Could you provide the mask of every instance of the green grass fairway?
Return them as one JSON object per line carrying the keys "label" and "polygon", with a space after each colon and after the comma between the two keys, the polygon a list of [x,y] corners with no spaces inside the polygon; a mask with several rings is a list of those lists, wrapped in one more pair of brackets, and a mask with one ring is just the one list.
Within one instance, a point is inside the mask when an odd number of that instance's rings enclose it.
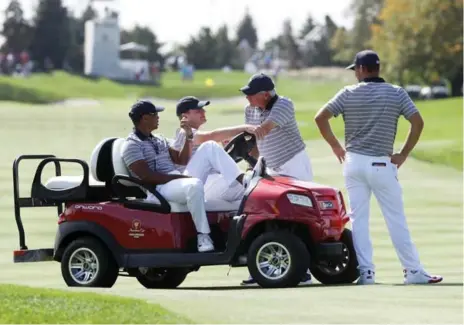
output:
{"label": "green grass fairway", "polygon": [[[463,130],[462,126],[463,116],[463,98],[452,98],[450,99],[430,101],[418,101],[416,104],[424,120],[425,126],[419,142],[412,154],[413,157],[429,162],[448,165],[461,170],[463,166]],[[302,132],[305,137],[313,139],[320,138],[319,132],[312,122],[314,117],[315,111],[303,110],[305,106],[303,102],[298,102],[300,110],[297,115],[300,120],[310,122],[309,125],[302,126]],[[397,137],[398,151],[405,140],[410,124],[401,116],[398,131]],[[332,124],[337,135],[343,138],[343,121],[341,116],[333,120]]]}
{"label": "green grass fairway", "polygon": [[[132,278],[120,278],[111,290],[87,290],[67,289],[78,292],[87,291],[141,298],[158,304],[197,323],[401,323],[432,323],[439,324],[462,323],[463,283],[463,233],[462,200],[463,194],[462,169],[421,161],[411,157],[399,171],[399,177],[404,190],[405,204],[410,229],[424,265],[429,272],[444,275],[444,283],[431,286],[402,286],[402,270],[388,235],[384,221],[374,200],[372,205],[371,228],[378,285],[370,286],[321,286],[316,284],[305,287],[282,290],[267,290],[239,287],[239,282],[248,275],[246,268],[233,269],[227,277],[228,267],[206,267],[190,275],[178,290],[147,290]],[[127,114],[130,101],[105,101],[102,107],[33,106],[8,103],[0,104],[2,151],[0,165],[0,282],[52,288],[65,288],[58,263],[12,264],[12,251],[18,248],[18,236],[13,212],[12,167],[13,159],[21,154],[52,153],[62,157],[88,159],[95,144],[106,136],[125,136],[132,129]],[[49,208],[23,209],[23,217],[29,248],[52,247],[56,228],[56,210]],[[326,144],[312,131],[308,144],[316,181],[343,189],[342,168]],[[243,119],[240,103],[215,102],[208,111],[208,128],[242,123]],[[315,128],[311,117],[325,99],[320,97],[314,101],[297,101],[297,108],[306,118],[301,120],[302,128]],[[162,114],[160,132],[172,137],[177,123],[172,102],[166,102],[168,109]],[[445,136],[429,132],[423,142],[460,141],[453,129],[461,126],[457,116],[452,128],[444,128]],[[28,194],[36,163],[25,162],[20,171],[22,196]],[[442,102],[430,102],[430,106],[437,105],[435,119],[426,120],[426,127],[431,127],[439,118],[449,116],[440,114]],[[64,166],[64,174],[79,173],[79,169]],[[405,137],[404,128],[397,137],[401,143]],[[434,148],[431,144],[427,151],[433,152]]]}
{"label": "green grass fairway", "polygon": [[[95,99],[108,98],[116,98],[120,99],[140,97],[154,97],[178,100],[187,94],[203,98],[219,98],[240,96],[239,88],[247,83],[251,75],[242,71],[234,71],[227,73],[215,70],[204,70],[195,72],[195,77],[193,81],[182,81],[180,73],[176,72],[167,72],[163,74],[161,86],[145,85],[129,85],[111,81],[106,79],[88,79],[58,71],[53,74],[34,74],[27,78],[16,78],[0,76],[0,100],[7,100],[30,103],[48,103],[55,102],[69,98],[91,98]],[[318,76],[302,76],[298,77],[281,75],[277,83],[278,89],[295,99],[307,98],[309,96],[328,96],[338,87],[342,85],[342,81],[333,77],[341,70],[344,79],[351,75],[341,69],[336,69],[337,73],[331,71],[331,76],[322,77]],[[205,85],[206,79],[212,79],[214,83],[211,87]],[[327,80],[335,80],[330,82],[327,86]],[[306,82],[312,80],[311,84]]]}
{"label": "green grass fairway", "polygon": [[[163,74],[161,86],[147,85],[132,85],[124,84],[105,79],[88,79],[58,71],[53,74],[34,74],[27,78],[0,77],[0,100],[11,100],[32,103],[42,103],[53,102],[69,98],[116,98],[139,97],[159,97],[171,99],[179,99],[185,90],[199,97],[230,97],[239,95],[239,88],[248,81],[249,75],[243,72],[236,71],[228,73],[224,73],[220,71],[196,71],[194,81],[181,81],[181,74],[177,72],[167,72]],[[205,81],[210,78],[215,82],[211,88],[205,85]]]}
{"label": "green grass fairway", "polygon": [[0,285],[0,323],[20,324],[48,324],[52,323],[93,324],[106,324],[110,323],[127,324],[168,324],[191,323],[187,319],[177,316],[158,305],[141,300],[89,293],[72,293],[61,290],[43,289],[12,285]]}

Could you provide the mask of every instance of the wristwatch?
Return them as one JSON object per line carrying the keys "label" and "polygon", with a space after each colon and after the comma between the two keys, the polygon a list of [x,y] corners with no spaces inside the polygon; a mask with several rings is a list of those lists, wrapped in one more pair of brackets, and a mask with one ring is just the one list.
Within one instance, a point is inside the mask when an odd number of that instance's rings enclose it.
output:
{"label": "wristwatch", "polygon": [[186,139],[188,140],[192,140],[193,138],[193,134],[189,134],[191,135],[187,135]]}

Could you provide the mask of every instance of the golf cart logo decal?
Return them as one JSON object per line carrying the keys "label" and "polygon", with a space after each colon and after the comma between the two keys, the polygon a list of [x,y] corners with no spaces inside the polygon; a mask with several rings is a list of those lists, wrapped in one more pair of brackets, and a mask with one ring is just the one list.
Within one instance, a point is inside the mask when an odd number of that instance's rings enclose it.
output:
{"label": "golf cart logo decal", "polygon": [[100,211],[104,209],[100,206],[96,205],[75,205],[74,207],[75,209],[92,210],[96,210]]}
{"label": "golf cart logo decal", "polygon": [[143,237],[144,235],[145,230],[142,228],[140,220],[134,219],[132,222],[132,226],[129,230],[129,236],[130,236],[137,239],[138,238]]}

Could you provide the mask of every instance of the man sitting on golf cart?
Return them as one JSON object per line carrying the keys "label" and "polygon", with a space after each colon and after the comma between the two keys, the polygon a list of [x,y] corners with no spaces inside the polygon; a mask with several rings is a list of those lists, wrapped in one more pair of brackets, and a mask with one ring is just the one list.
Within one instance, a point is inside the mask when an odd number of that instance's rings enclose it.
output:
{"label": "man sitting on golf cart", "polygon": [[[233,127],[221,128],[210,131],[198,130],[207,121],[205,107],[209,105],[211,101],[201,101],[197,98],[193,96],[186,96],[179,100],[176,107],[176,114],[180,121],[184,119],[188,125],[192,128],[193,137],[192,142],[192,150],[191,155],[194,155],[199,146],[203,143],[209,141],[223,142],[228,139],[232,138],[243,132],[247,132],[253,134],[256,126],[250,125],[242,125]],[[205,196],[206,200],[218,198],[228,201],[232,201],[241,200],[244,194],[245,190],[243,186],[236,182],[231,186],[224,176],[216,171],[212,170],[205,184]],[[179,151],[182,150],[187,138],[186,131],[182,128],[177,128],[173,148]],[[181,165],[175,165],[180,172],[184,172],[185,166]]]}
{"label": "man sitting on golf cart", "polygon": [[[131,175],[149,184],[153,184],[158,192],[168,201],[176,202],[180,204],[186,204],[192,216],[195,227],[198,233],[198,252],[205,252],[215,250],[210,234],[210,229],[205,209],[204,185],[209,174],[213,171],[219,172],[230,185],[239,184],[245,188],[250,181],[253,173],[243,173],[231,157],[215,141],[207,141],[197,148],[195,156],[190,159],[193,135],[192,130],[185,120],[181,120],[180,126],[185,132],[187,140],[181,150],[177,150],[169,146],[168,141],[160,135],[154,135],[150,133],[158,128],[159,120],[158,113],[164,111],[164,107],[157,106],[146,100],[136,102],[132,107],[129,115],[134,125],[134,130],[128,135],[122,149],[122,157]],[[187,166],[182,173],[175,168],[175,164]],[[147,200],[157,201],[155,196],[148,192]]]}

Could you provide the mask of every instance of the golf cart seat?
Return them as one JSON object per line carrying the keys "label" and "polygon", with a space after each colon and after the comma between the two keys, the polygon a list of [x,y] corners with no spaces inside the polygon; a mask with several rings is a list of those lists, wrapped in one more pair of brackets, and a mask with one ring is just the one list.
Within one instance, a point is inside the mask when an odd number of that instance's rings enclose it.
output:
{"label": "golf cart seat", "polygon": [[[76,176],[57,176],[49,178],[44,185],[45,189],[49,192],[47,196],[52,197],[55,192],[57,197],[62,193],[61,197],[64,201],[71,200],[98,201],[103,201],[111,199],[114,196],[111,187],[111,180],[114,175],[114,167],[112,164],[112,154],[114,141],[118,138],[113,137],[101,140],[94,148],[90,156],[90,165],[88,169],[87,181],[84,180],[84,175]],[[144,193],[137,187],[130,187],[124,192],[126,196],[144,197]],[[75,193],[79,190],[86,195],[76,198],[71,195],[67,198],[63,193]]]}
{"label": "golf cart seat", "polygon": [[[112,153],[112,164],[116,175],[130,176],[129,172],[122,158],[122,153],[121,149],[125,139],[119,138],[114,141]],[[219,199],[205,200],[205,207],[207,212],[224,211],[238,211],[241,201],[242,200],[232,201],[232,202]],[[144,199],[131,200],[127,206],[135,209],[138,207],[149,207],[150,205],[159,206],[161,203],[158,199],[154,198],[154,200],[149,202]],[[170,201],[166,201],[169,203],[171,212],[183,213],[189,211],[186,204],[181,204]],[[119,183],[125,186],[138,186],[122,179]]]}
{"label": "golf cart seat", "polygon": [[[47,180],[45,186],[47,189],[59,191],[74,188],[80,185],[83,181],[83,176],[56,176]],[[89,178],[89,186],[93,187],[97,187],[99,186],[104,187],[105,183],[97,181],[90,175]]]}
{"label": "golf cart seat", "polygon": [[[90,173],[88,186],[99,187],[105,187],[105,182],[99,180],[98,174],[110,169],[112,145],[116,138],[105,138],[98,143],[93,150],[90,157]],[[81,176],[56,176],[51,178],[44,184],[47,189],[58,191],[66,190],[80,186],[84,178],[82,174]]]}

